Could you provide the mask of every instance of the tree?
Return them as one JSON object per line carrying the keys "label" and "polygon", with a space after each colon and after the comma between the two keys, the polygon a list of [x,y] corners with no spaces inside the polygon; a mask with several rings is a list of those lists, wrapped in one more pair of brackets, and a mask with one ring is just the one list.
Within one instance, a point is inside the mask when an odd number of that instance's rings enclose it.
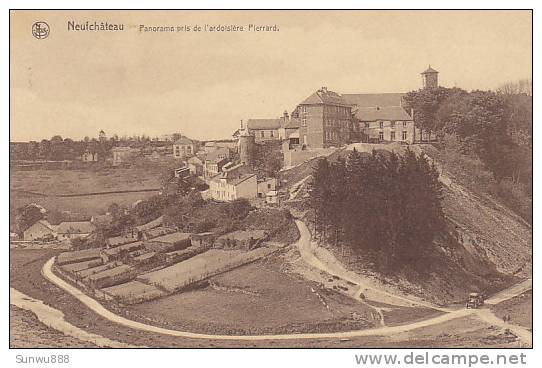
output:
{"label": "tree", "polygon": [[315,169],[310,193],[309,204],[314,214],[315,229],[320,235],[320,241],[329,241],[350,247],[354,252],[369,252],[375,254],[378,260],[377,264],[381,271],[389,271],[399,266],[417,263],[432,246],[434,238],[444,230],[444,218],[441,206],[441,189],[437,170],[428,163],[425,157],[418,157],[409,149],[402,158],[394,153],[380,153],[375,151],[371,154],[361,154],[354,150],[345,160],[340,158],[331,163],[325,158],[319,160]]}
{"label": "tree", "polygon": [[439,87],[437,88],[433,88],[421,89],[417,91],[408,92],[404,98],[405,108],[408,111],[413,109],[414,113],[413,119],[417,127],[426,131],[429,133],[429,137],[431,140],[431,133],[436,131],[439,127],[437,126],[435,117],[440,105],[450,94],[459,92],[455,89],[450,89],[443,87]]}
{"label": "tree", "polygon": [[19,233],[23,233],[27,229],[35,223],[43,218],[43,214],[40,208],[32,204],[21,207],[16,210],[16,220],[17,228]]}

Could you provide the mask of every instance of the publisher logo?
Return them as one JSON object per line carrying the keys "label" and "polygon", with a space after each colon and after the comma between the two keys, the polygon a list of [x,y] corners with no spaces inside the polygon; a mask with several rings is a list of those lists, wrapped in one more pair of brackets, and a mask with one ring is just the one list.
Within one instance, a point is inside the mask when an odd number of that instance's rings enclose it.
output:
{"label": "publisher logo", "polygon": [[38,21],[40,22],[35,22],[32,26],[32,35],[37,39],[43,39],[47,38],[50,32],[49,26],[46,22]]}

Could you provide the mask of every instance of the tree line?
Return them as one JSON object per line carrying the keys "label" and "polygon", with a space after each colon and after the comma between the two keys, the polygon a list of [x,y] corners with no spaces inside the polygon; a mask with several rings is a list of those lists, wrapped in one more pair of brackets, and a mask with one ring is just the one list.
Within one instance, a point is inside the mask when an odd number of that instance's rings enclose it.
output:
{"label": "tree line", "polygon": [[438,179],[438,172],[423,156],[419,157],[409,150],[402,156],[389,152],[362,154],[355,150],[346,157],[330,163],[326,158],[318,160],[313,176],[313,180],[310,192],[309,205],[314,215],[315,235],[323,240],[337,244],[340,242],[349,247],[355,252],[369,252],[378,258],[377,264],[381,271],[387,272],[394,268],[416,263],[423,259],[425,252],[431,248],[435,237],[444,230],[445,223],[441,205],[441,185]]}
{"label": "tree line", "polygon": [[[448,152],[457,152],[467,164],[469,160],[480,160],[485,171],[491,175],[494,183],[488,190],[499,197],[510,207],[527,220],[531,222],[532,183],[532,85],[529,81],[525,80],[517,83],[509,83],[494,91],[481,91],[477,90],[469,92],[459,88],[446,88],[424,89],[409,92],[405,97],[405,107],[414,109],[414,120],[417,127],[433,133]],[[477,171],[474,176],[486,174]],[[453,160],[461,160],[461,157],[454,157]]]}

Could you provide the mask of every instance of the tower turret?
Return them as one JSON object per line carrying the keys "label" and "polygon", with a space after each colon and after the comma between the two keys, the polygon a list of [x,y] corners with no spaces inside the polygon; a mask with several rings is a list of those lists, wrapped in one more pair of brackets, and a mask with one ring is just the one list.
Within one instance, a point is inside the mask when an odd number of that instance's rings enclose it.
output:
{"label": "tower turret", "polygon": [[429,65],[428,69],[421,73],[422,76],[423,88],[438,88],[438,74],[439,72],[435,70]]}
{"label": "tower turret", "polygon": [[250,133],[247,126],[239,136],[238,149],[239,147],[239,154],[241,163],[250,168],[252,168],[254,163],[255,138],[255,136]]}

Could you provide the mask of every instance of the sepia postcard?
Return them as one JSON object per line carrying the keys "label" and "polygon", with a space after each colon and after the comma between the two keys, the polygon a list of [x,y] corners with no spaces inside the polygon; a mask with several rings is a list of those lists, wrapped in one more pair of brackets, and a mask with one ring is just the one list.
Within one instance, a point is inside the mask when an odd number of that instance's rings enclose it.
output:
{"label": "sepia postcard", "polygon": [[[533,348],[532,244],[533,240],[533,14],[531,10],[9,10],[9,348],[25,348]],[[369,355],[356,355],[355,365],[374,365]],[[69,354],[42,363],[71,363]],[[36,363],[26,355],[17,355],[17,364]]]}

